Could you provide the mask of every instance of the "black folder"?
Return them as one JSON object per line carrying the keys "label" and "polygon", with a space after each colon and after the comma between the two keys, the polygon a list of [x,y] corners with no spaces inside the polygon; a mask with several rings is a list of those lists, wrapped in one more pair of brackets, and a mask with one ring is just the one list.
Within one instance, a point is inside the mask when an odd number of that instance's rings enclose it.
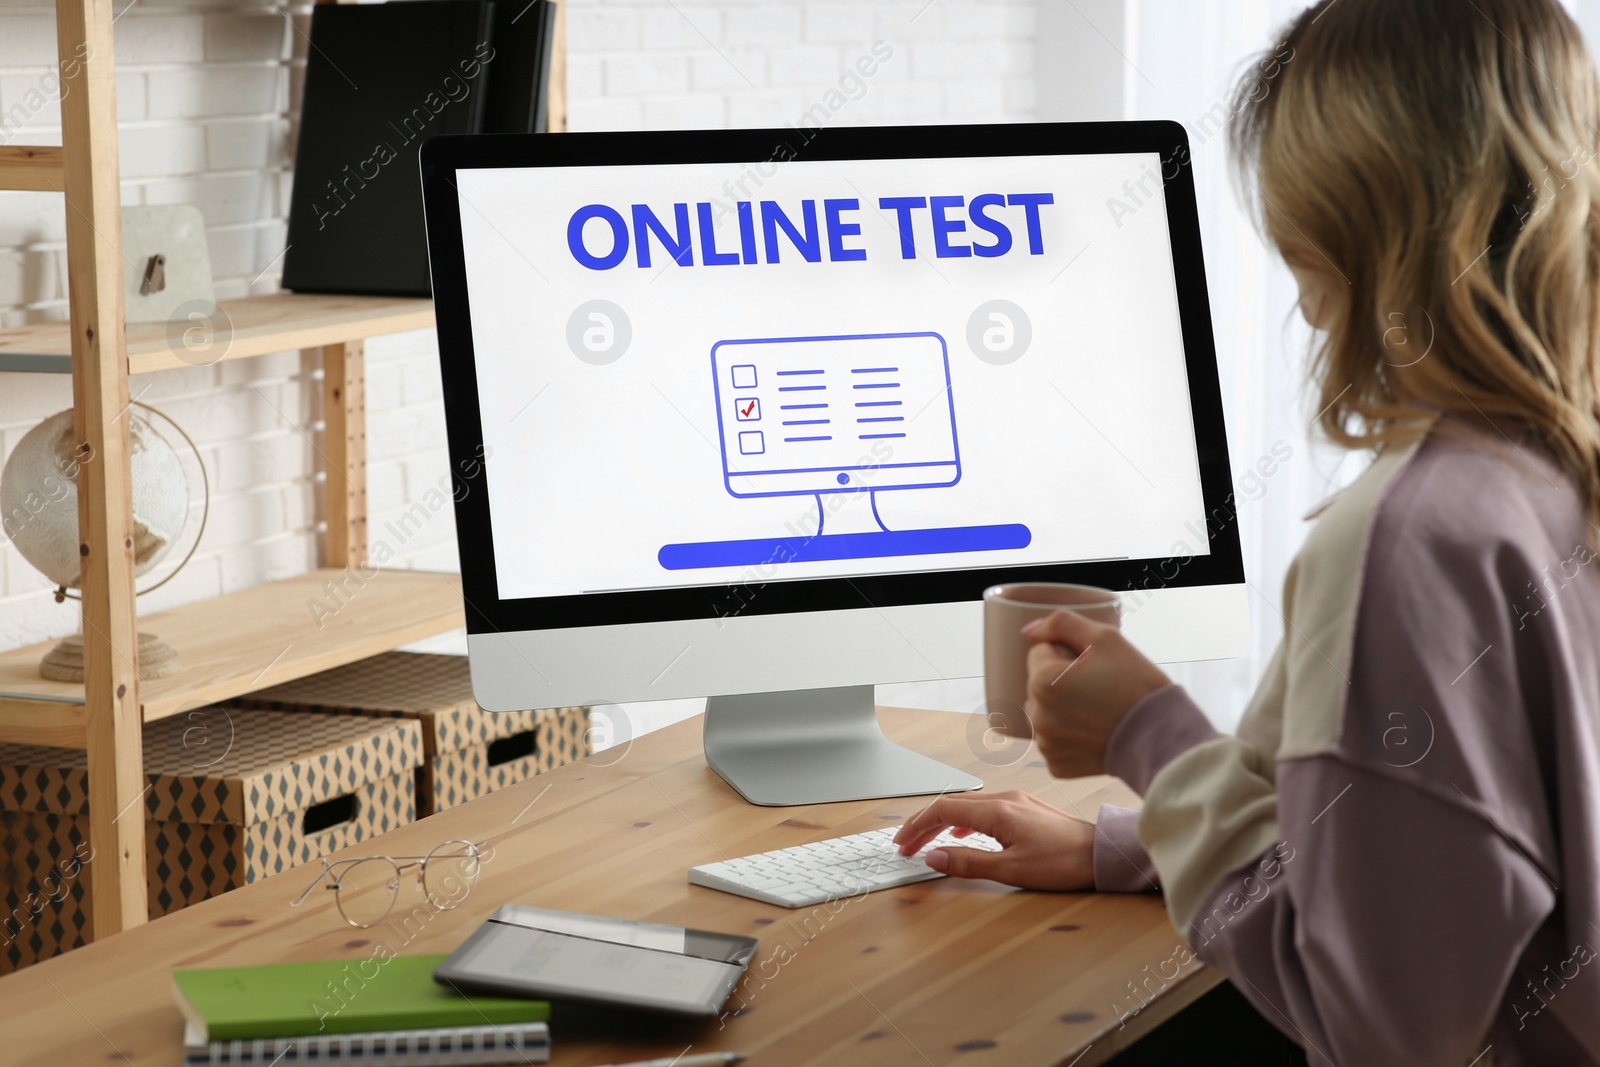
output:
{"label": "black folder", "polygon": [[484,122],[491,56],[498,62],[493,26],[493,5],[485,0],[410,0],[379,4],[323,4],[313,10],[282,283],[285,288],[301,292],[431,296],[418,155],[422,142],[433,135],[481,132]]}
{"label": "black folder", "polygon": [[495,5],[493,37],[495,54],[490,66],[491,74],[482,130],[486,133],[542,133],[548,130],[548,87],[557,5],[549,0],[499,0]]}

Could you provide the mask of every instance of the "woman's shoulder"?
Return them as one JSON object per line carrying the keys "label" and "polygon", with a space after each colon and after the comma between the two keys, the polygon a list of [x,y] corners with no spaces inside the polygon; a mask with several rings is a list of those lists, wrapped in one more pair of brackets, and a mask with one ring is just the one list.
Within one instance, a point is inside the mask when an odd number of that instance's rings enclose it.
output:
{"label": "woman's shoulder", "polygon": [[1530,437],[1506,435],[1456,420],[1443,420],[1410,449],[1383,486],[1373,513],[1368,555],[1380,558],[1399,555],[1398,566],[1428,563],[1427,569],[1500,561],[1519,556],[1537,560],[1587,544],[1588,520],[1579,490],[1545,447]]}
{"label": "woman's shoulder", "polygon": [[[1516,628],[1516,598],[1548,568],[1585,569],[1594,558],[1585,543],[1586,522],[1578,493],[1552,460],[1532,446],[1437,426],[1414,441],[1380,452],[1368,469],[1322,511],[1294,563],[1285,590],[1285,670],[1313,705],[1285,726],[1284,744],[1291,751],[1318,751],[1339,736],[1349,683],[1364,652],[1413,655],[1420,644],[1462,646],[1436,658],[1460,671],[1484,645],[1501,640],[1479,634]],[[1600,585],[1575,583],[1571,606],[1600,634]]]}
{"label": "woman's shoulder", "polygon": [[1530,438],[1507,436],[1456,420],[1441,420],[1419,438],[1381,451],[1362,475],[1314,513],[1316,520],[1297,562],[1298,570],[1349,576],[1383,560],[1399,557],[1399,564],[1461,562],[1467,557],[1487,558],[1526,553],[1535,558],[1586,543],[1588,524],[1581,496],[1566,473],[1544,447]]}

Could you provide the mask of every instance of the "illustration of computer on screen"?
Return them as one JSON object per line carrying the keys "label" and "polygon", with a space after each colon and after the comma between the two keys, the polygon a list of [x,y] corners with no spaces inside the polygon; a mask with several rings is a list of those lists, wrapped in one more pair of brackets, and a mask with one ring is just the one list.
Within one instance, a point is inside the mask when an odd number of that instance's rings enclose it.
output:
{"label": "illustration of computer on screen", "polygon": [[[1026,548],[1032,537],[1026,525],[1010,524],[891,530],[878,515],[877,492],[951,487],[962,479],[958,429],[945,340],[937,332],[883,334],[727,340],[716,342],[710,353],[724,487],[736,499],[810,495],[817,499],[819,525],[815,534],[666,545],[658,560],[668,570]],[[825,529],[824,495],[869,493],[878,531],[830,534]]]}

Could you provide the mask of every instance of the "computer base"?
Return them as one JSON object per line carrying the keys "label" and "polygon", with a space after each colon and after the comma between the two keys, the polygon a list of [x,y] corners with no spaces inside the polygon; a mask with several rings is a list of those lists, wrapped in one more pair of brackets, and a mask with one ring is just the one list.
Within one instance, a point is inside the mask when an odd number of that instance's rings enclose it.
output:
{"label": "computer base", "polygon": [[708,764],[750,803],[763,806],[786,806],[956,792],[982,788],[981,779],[888,741],[878,724],[872,686],[847,687],[709,698],[704,723],[704,748]]}

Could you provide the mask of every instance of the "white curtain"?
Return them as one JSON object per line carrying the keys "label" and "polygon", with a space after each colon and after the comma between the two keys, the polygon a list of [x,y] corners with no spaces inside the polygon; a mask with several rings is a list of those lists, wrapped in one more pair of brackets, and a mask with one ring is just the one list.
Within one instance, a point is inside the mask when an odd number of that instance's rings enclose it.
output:
{"label": "white curtain", "polygon": [[1187,686],[1219,727],[1232,729],[1282,633],[1281,589],[1284,572],[1307,531],[1303,515],[1360,469],[1365,461],[1314,443],[1307,430],[1315,413],[1304,375],[1311,334],[1297,313],[1294,280],[1256,232],[1235,191],[1229,168],[1226,130],[1233,87],[1303,4],[1290,0],[1126,0],[1127,118],[1176,120],[1186,125],[1191,141],[1213,317],[1254,633],[1252,654],[1240,660],[1175,666],[1170,673]]}

